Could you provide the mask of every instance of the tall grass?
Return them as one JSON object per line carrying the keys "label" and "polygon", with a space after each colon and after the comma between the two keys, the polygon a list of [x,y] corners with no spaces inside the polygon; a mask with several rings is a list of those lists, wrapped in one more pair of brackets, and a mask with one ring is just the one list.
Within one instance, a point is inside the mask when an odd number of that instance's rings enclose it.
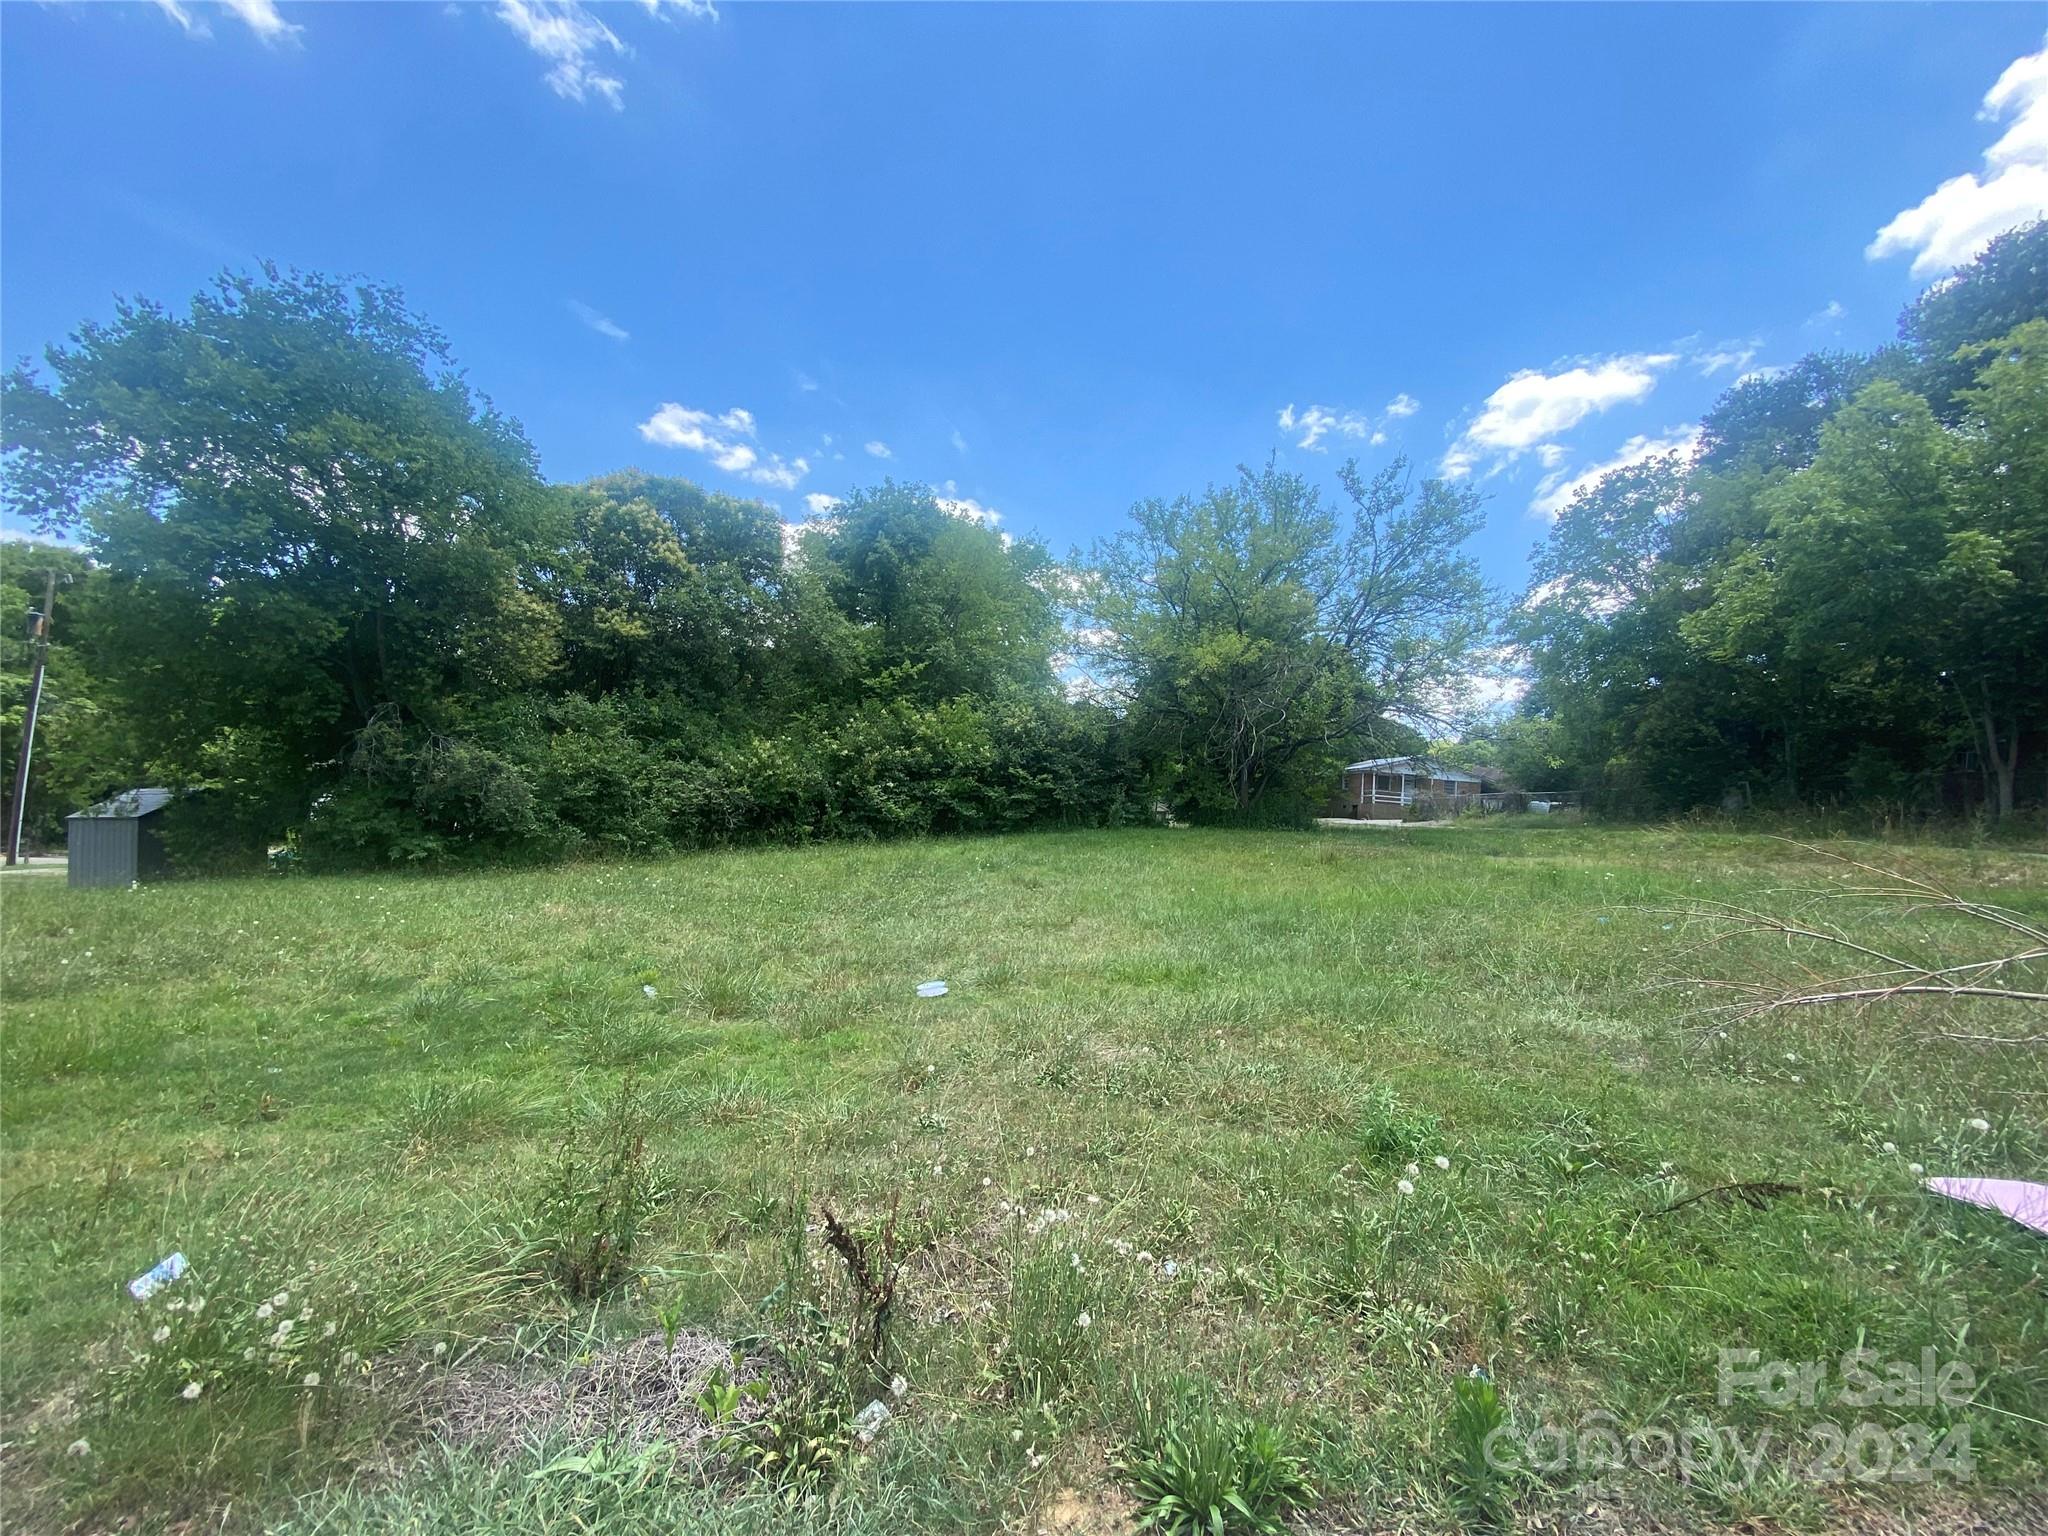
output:
{"label": "tall grass", "polygon": [[[378,1374],[336,1381],[341,1351],[426,1384],[458,1353],[542,1370],[670,1323],[745,1340],[791,1272],[832,1274],[797,1188],[863,1224],[900,1209],[906,1262],[891,1325],[894,1418],[790,1529],[989,1529],[1026,1523],[1066,1492],[1124,1500],[1106,1464],[1130,1438],[1114,1382],[1185,1375],[1296,1428],[1320,1498],[1354,1524],[1450,1524],[1470,1508],[1447,1450],[1454,1380],[1484,1364],[1516,1421],[1704,1417],[1797,1431],[1835,1411],[1715,1400],[1719,1348],[1825,1361],[1852,1349],[1965,1362],[1981,1384],[1972,1408],[1878,1407],[1880,1423],[1972,1429],[1977,1500],[2040,1487],[2048,1382],[2040,1240],[1995,1217],[1925,1196],[1913,1171],[2048,1177],[2042,1061],[1802,1014],[1703,1040],[1662,978],[1683,970],[1688,935],[1660,910],[1708,899],[1758,905],[1814,869],[1780,840],[1686,829],[1464,826],[1402,837],[1170,830],[781,850],[526,873],[259,880],[95,893],[26,881],[5,893],[0,1338],[0,1520],[17,1529],[173,1524],[313,1530],[780,1528],[753,1495],[660,1476],[622,1490],[465,1456],[422,1464],[415,1400]],[[605,1103],[629,1077],[639,1086],[647,1160],[665,1171],[670,1197],[636,1205],[630,1252],[596,1297],[511,1282],[503,1243],[556,1165],[565,1095]],[[322,1297],[309,1322],[361,1317],[330,1360],[230,1361],[190,1402],[180,1381],[122,1376],[162,1323],[121,1286],[175,1248],[237,1342],[276,1292]],[[1738,1510],[1819,1518],[1839,1489],[1624,1478],[1613,1506],[1719,1520]],[[1908,851],[1951,888],[2048,915],[2048,865],[1991,847]],[[1763,1208],[1676,1200],[1741,1179],[1799,1186]],[[1516,1486],[1516,1511],[1562,1510],[1569,1486]],[[1912,1489],[1878,1482],[1856,1496],[1900,1505]]]}

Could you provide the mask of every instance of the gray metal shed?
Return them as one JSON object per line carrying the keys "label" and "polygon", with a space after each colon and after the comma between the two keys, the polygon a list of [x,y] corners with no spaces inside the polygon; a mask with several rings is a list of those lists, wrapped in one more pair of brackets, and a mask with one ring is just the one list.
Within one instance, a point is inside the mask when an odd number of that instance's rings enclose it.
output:
{"label": "gray metal shed", "polygon": [[161,835],[163,811],[173,798],[171,790],[158,787],[132,789],[67,817],[68,883],[71,887],[122,886],[167,874],[169,866]]}

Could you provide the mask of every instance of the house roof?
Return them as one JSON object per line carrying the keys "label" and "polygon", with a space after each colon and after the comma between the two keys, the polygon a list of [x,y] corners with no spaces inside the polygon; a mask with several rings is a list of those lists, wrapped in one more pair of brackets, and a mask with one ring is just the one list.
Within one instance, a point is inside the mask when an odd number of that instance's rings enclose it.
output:
{"label": "house roof", "polygon": [[123,792],[101,803],[72,814],[68,819],[136,819],[162,809],[174,796],[169,789],[158,787],[142,787]]}
{"label": "house roof", "polygon": [[1365,760],[1347,765],[1345,772],[1364,770],[1390,770],[1449,780],[1454,782],[1479,783],[1483,782],[1479,775],[1449,767],[1422,756],[1402,756]]}

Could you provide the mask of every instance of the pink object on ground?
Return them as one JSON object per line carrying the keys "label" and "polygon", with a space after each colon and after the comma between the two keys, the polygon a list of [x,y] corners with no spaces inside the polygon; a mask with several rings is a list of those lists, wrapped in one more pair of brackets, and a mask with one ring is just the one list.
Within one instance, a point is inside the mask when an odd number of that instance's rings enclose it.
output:
{"label": "pink object on ground", "polygon": [[2048,1184],[2014,1180],[1943,1177],[1924,1180],[1925,1188],[1949,1198],[1995,1210],[2040,1233],[2048,1234]]}

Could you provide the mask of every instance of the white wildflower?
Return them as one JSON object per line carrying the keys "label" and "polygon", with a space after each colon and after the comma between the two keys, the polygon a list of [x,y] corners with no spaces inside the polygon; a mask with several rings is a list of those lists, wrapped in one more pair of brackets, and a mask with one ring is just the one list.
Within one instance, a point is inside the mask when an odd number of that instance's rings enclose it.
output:
{"label": "white wildflower", "polygon": [[889,1389],[891,1396],[900,1399],[904,1396],[908,1389],[907,1379],[900,1373],[893,1376],[890,1382]]}
{"label": "white wildflower", "polygon": [[257,1307],[255,1315],[258,1320],[268,1320],[273,1314],[274,1308],[270,1302],[266,1301]]}
{"label": "white wildflower", "polygon": [[360,1357],[354,1350],[346,1350],[340,1357],[340,1363],[344,1368],[351,1367],[357,1363]]}
{"label": "white wildflower", "polygon": [[242,1359],[246,1362],[253,1362],[257,1357],[258,1351],[253,1345],[244,1349],[242,1353]]}
{"label": "white wildflower", "polygon": [[1895,1143],[1891,1141],[1885,1141],[1882,1145],[1882,1152],[1886,1155],[1895,1155],[1898,1149]]}
{"label": "white wildflower", "polygon": [[432,1355],[437,1358],[446,1353],[448,1346],[445,1341],[439,1341],[433,1346]]}
{"label": "white wildflower", "polygon": [[338,1322],[331,1320],[323,1325],[322,1332],[322,1338],[330,1338],[334,1336],[338,1328]]}
{"label": "white wildflower", "polygon": [[1404,1171],[1406,1175],[1410,1180],[1420,1176],[1420,1165],[1416,1162],[1410,1162],[1406,1167]]}
{"label": "white wildflower", "polygon": [[308,1387],[319,1387],[322,1378],[317,1370],[306,1373],[303,1379],[303,1384]]}
{"label": "white wildflower", "polygon": [[1076,1327],[1083,1330],[1088,1329],[1092,1324],[1092,1316],[1084,1310],[1076,1317],[1075,1322]]}
{"label": "white wildflower", "polygon": [[287,1291],[281,1291],[271,1298],[271,1305],[275,1308],[282,1308],[288,1305],[291,1294]]}
{"label": "white wildflower", "polygon": [[1925,1175],[1925,1166],[1917,1162],[1913,1162],[1908,1164],[1908,1170],[1911,1175],[1917,1177]]}
{"label": "white wildflower", "polygon": [[1434,1164],[1439,1170],[1448,1171],[1451,1165],[1451,1162],[1448,1156],[1440,1154],[1433,1159]]}
{"label": "white wildflower", "polygon": [[1397,1181],[1397,1189],[1402,1196],[1412,1196],[1415,1192],[1415,1185],[1408,1178],[1403,1178]]}
{"label": "white wildflower", "polygon": [[66,1456],[75,1457],[83,1457],[91,1454],[91,1448],[87,1439],[81,1438],[72,1442],[67,1448]]}
{"label": "white wildflower", "polygon": [[657,997],[657,990],[655,986],[651,984],[644,984],[642,988],[643,995],[649,999],[653,999]]}
{"label": "white wildflower", "polygon": [[1982,1117],[1974,1117],[1966,1122],[1967,1127],[1972,1130],[1981,1133],[1989,1132],[1991,1128],[1990,1122]]}
{"label": "white wildflower", "polygon": [[196,1400],[201,1396],[203,1389],[200,1381],[194,1380],[187,1383],[180,1395],[187,1401]]}
{"label": "white wildflower", "polygon": [[171,1331],[168,1325],[161,1325],[153,1331],[151,1338],[154,1343],[161,1344],[168,1341]]}

